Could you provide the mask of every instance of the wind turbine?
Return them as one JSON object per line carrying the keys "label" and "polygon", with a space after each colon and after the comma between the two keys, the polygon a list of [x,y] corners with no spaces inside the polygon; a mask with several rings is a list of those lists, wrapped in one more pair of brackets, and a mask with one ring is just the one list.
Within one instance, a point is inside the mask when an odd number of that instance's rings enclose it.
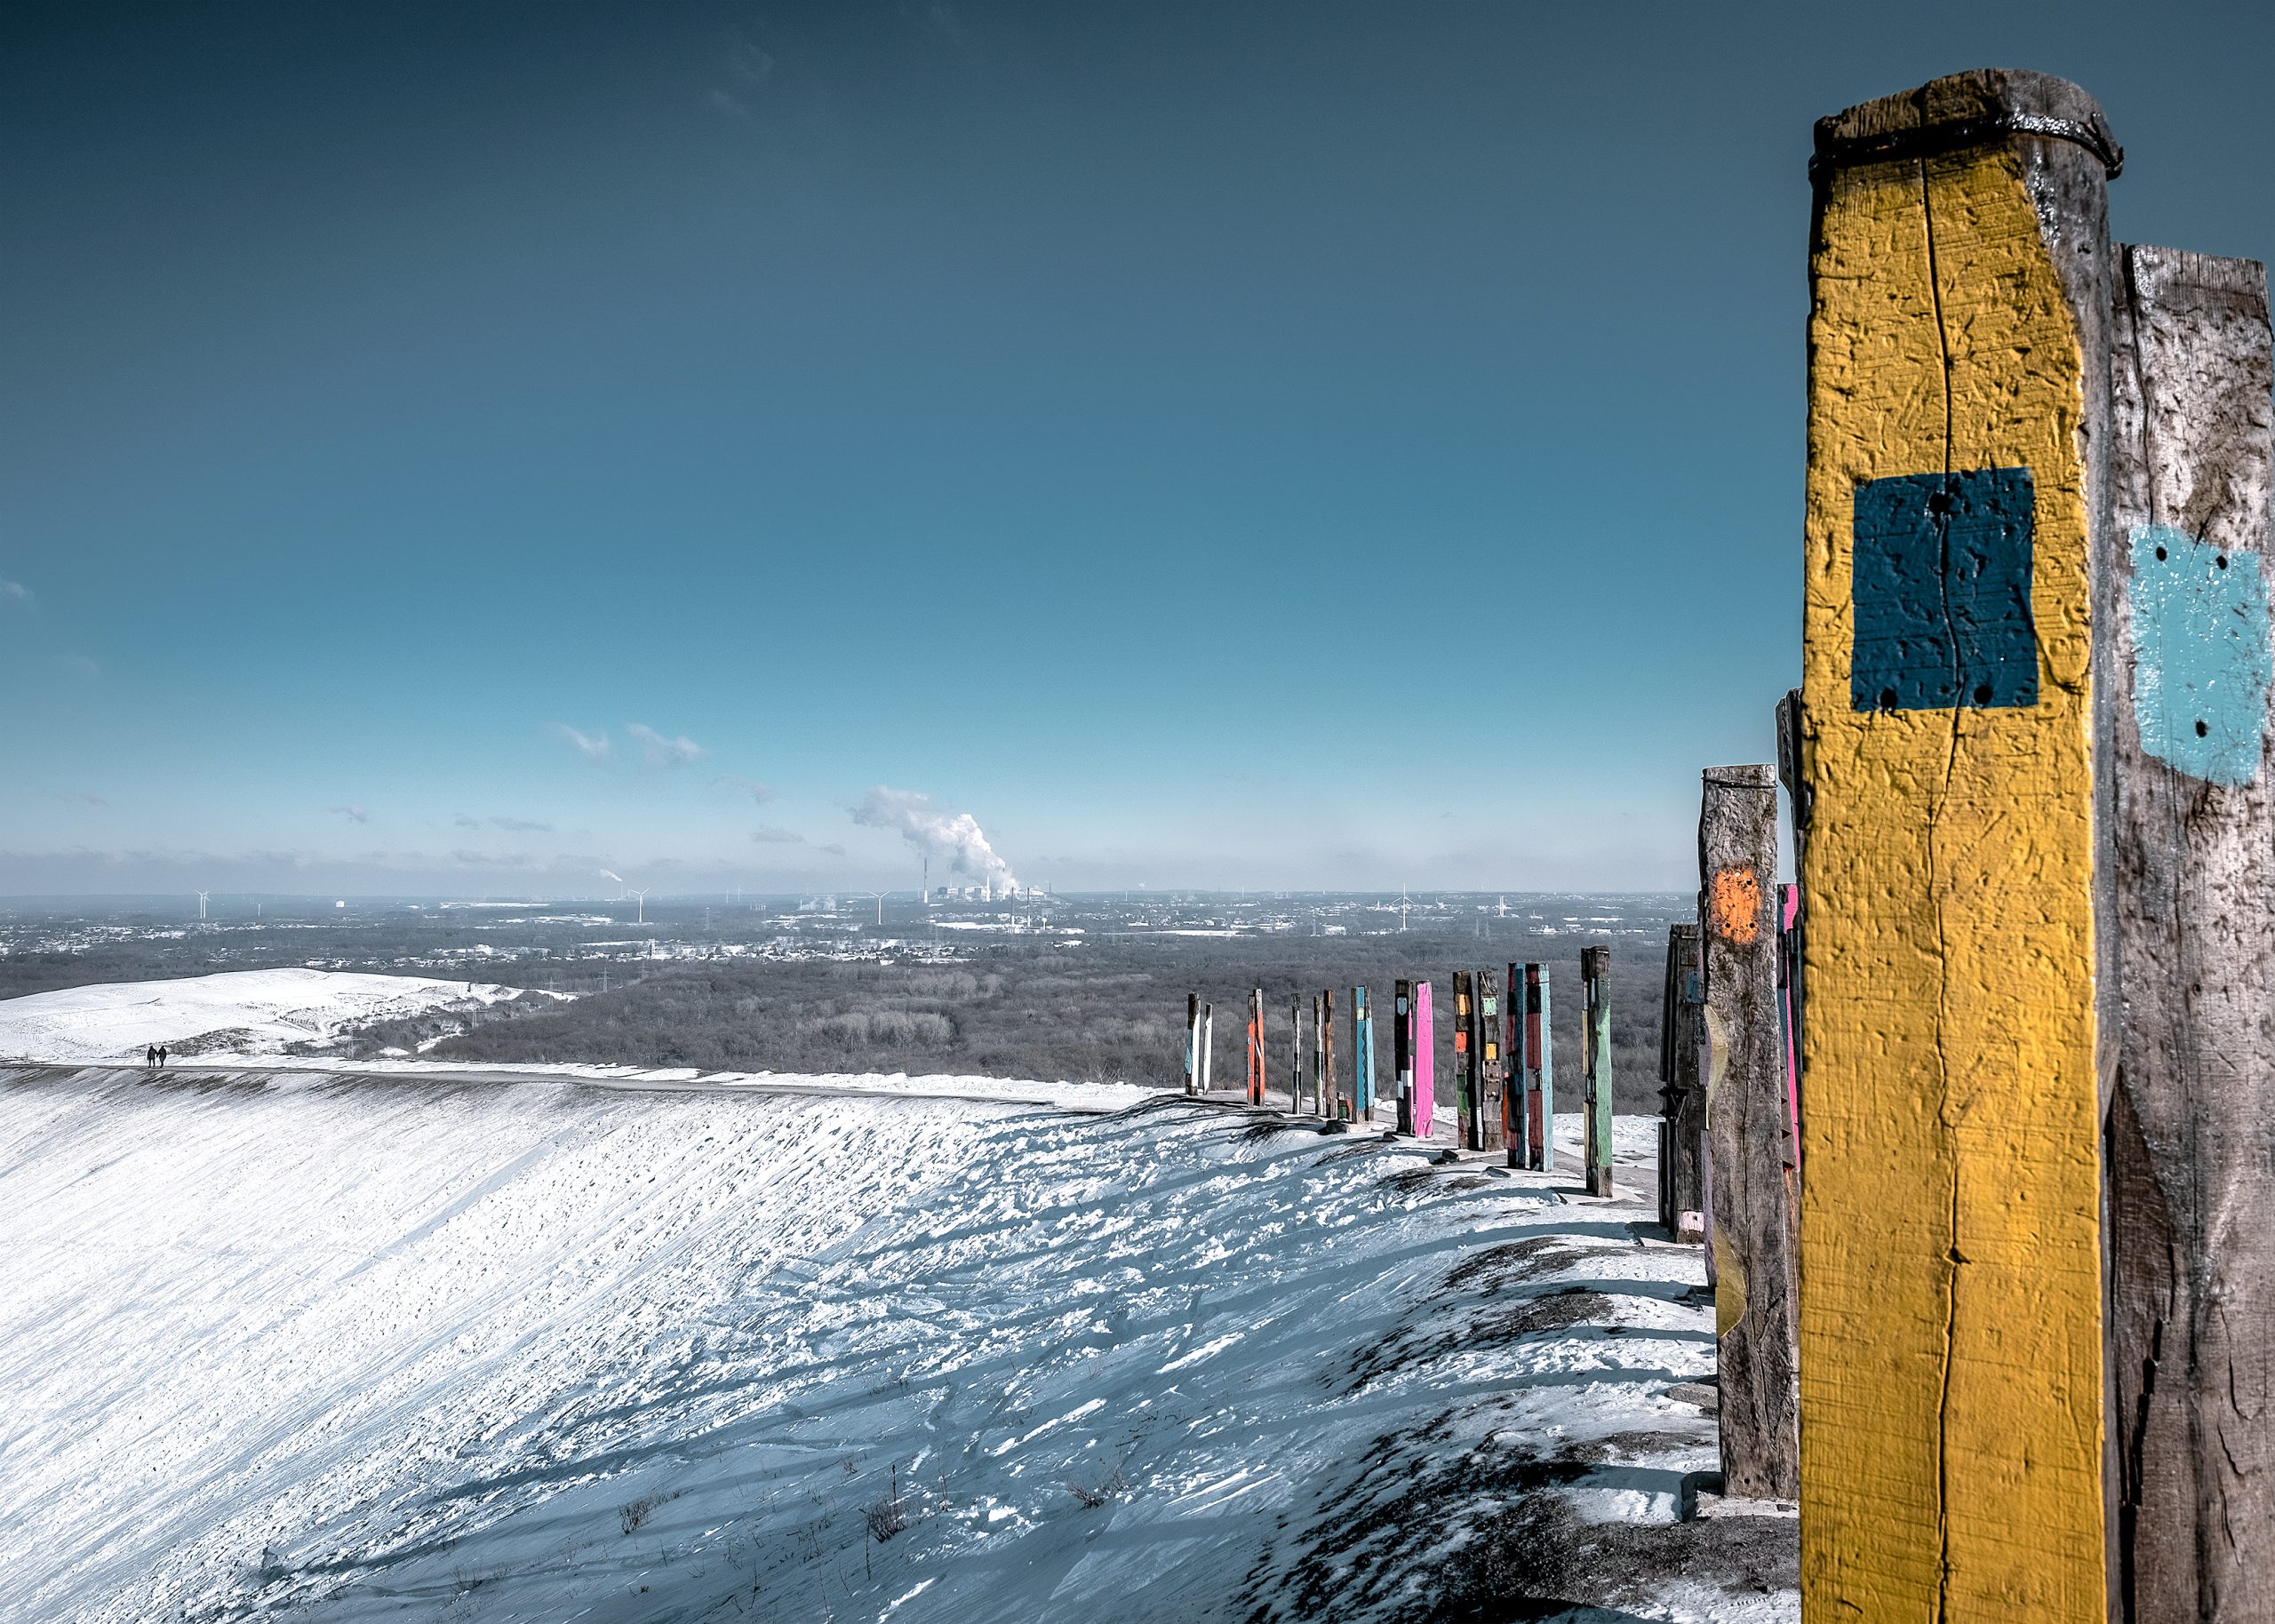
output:
{"label": "wind turbine", "polygon": [[648,889],[633,890],[627,887],[627,894],[633,896],[636,902],[636,911],[635,924],[644,924],[644,897],[648,893]]}
{"label": "wind turbine", "polygon": [[199,919],[204,921],[207,918],[207,902],[209,892],[203,890],[196,892],[199,905]]}
{"label": "wind turbine", "polygon": [[882,929],[882,904],[884,893],[873,891],[856,894],[874,898],[876,902],[877,907],[876,924]]}
{"label": "wind turbine", "polygon": [[1402,934],[1408,930],[1408,915],[1410,905],[1409,898],[1407,886],[1401,885],[1401,929]]}

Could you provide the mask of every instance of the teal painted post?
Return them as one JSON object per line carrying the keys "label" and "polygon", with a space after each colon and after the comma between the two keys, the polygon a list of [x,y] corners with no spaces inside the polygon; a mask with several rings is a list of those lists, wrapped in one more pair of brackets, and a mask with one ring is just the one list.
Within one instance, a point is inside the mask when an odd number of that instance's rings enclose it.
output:
{"label": "teal painted post", "polygon": [[1353,988],[1353,1111],[1356,1116],[1371,1121],[1376,1093],[1376,1070],[1370,1009],[1365,987]]}
{"label": "teal painted post", "polygon": [[1582,950],[1585,1007],[1584,1047],[1586,1174],[1588,1193],[1602,1198],[1612,1195],[1612,1068],[1608,991],[1609,947],[1592,946]]}

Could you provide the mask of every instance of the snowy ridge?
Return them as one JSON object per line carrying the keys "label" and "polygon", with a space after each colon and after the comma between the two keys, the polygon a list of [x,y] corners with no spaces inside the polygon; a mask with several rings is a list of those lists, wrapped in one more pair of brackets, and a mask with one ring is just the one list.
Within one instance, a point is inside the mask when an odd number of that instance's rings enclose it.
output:
{"label": "snowy ridge", "polygon": [[1093,1112],[1122,1111],[1156,1096],[1157,1090],[1126,1083],[1048,1082],[963,1074],[738,1072],[579,1063],[470,1063],[403,1058],[295,1057],[288,1062],[227,1056],[196,1063],[201,1075],[219,1069],[256,1079],[264,1072],[307,1078],[335,1077],[367,1081],[576,1082],[632,1089],[696,1092],[716,1090],[780,1095],[802,1095],[931,1099],[981,1103],[1023,1104]]}
{"label": "snowy ridge", "polygon": [[480,1007],[523,995],[518,988],[414,976],[285,968],[220,973],[198,977],[84,986],[0,1000],[0,1058],[78,1064],[139,1058],[147,1047],[164,1044],[185,1055],[237,1057],[282,1054],[289,1044],[331,1039],[350,1025],[449,1008]]}
{"label": "snowy ridge", "polygon": [[1672,1520],[1689,1475],[1713,1464],[1712,1427],[1664,1390],[1711,1365],[1712,1312],[1694,1298],[1698,1253],[1650,1239],[1641,1205],[1569,1202],[1545,1180],[1436,1165],[1429,1150],[1170,1099],[1108,1117],[1006,1104],[403,1080],[379,1086],[303,1074],[173,1086],[121,1072],[0,1071],[0,1194],[19,1218],[0,1246],[1,1561],[20,1616],[45,1620],[399,1619],[1408,1620],[1465,1615],[1491,1594],[1550,1596],[1661,1618],[1790,1620],[1791,1532]]}

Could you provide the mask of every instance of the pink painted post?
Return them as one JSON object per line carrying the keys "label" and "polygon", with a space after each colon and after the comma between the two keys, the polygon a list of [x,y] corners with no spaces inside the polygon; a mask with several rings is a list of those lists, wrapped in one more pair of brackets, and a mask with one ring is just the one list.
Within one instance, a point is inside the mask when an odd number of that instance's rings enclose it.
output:
{"label": "pink painted post", "polygon": [[1425,1140],[1433,1136],[1434,1093],[1433,1032],[1431,981],[1425,977],[1415,983],[1414,1113],[1415,1136]]}

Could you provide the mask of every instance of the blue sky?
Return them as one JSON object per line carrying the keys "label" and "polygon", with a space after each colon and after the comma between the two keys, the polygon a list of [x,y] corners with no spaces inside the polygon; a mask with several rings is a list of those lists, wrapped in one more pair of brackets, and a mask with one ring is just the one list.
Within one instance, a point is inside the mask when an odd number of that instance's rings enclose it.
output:
{"label": "blue sky", "polygon": [[872,4],[12,9],[0,29],[0,894],[212,889],[593,893],[603,867],[672,891],[913,884],[907,844],[849,815],[879,784],[973,816],[1018,877],[1070,889],[1152,886],[1671,889],[1694,883],[1696,769],[1772,754],[1771,705],[1797,673],[1808,147],[1813,117],[1958,68],[1997,62],[2066,74],[2100,97],[2129,158],[2111,200],[2119,235],[2263,259],[2275,246],[2275,26],[2266,8],[1861,7]]}

